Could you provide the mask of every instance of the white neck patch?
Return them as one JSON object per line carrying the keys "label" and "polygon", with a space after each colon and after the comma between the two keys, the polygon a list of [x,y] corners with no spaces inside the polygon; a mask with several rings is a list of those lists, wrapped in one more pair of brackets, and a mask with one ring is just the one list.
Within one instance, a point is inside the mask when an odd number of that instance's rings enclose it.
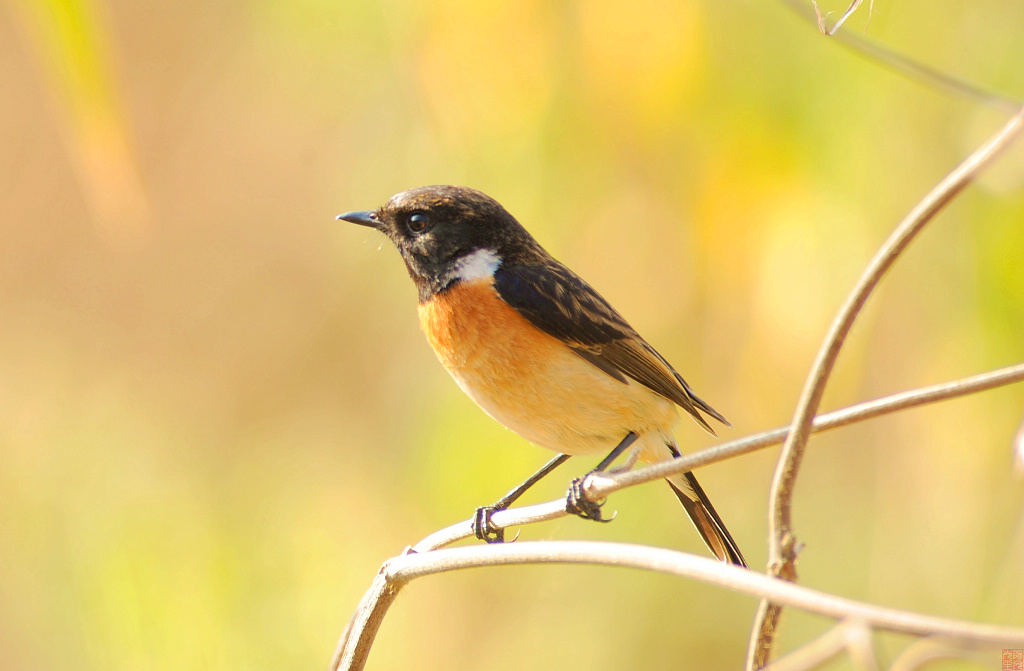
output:
{"label": "white neck patch", "polygon": [[501,262],[500,258],[495,251],[485,248],[481,248],[467,255],[456,261],[451,270],[450,279],[468,281],[492,278]]}

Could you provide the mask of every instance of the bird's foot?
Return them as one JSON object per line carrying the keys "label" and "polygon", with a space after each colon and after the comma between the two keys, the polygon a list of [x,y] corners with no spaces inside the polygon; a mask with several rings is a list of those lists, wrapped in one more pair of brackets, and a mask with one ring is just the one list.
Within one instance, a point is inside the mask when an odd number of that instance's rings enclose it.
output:
{"label": "bird's foot", "polygon": [[609,518],[603,518],[602,507],[605,501],[595,502],[588,499],[584,493],[583,488],[586,476],[572,480],[566,499],[566,511],[582,518],[605,523],[612,521],[615,517],[615,513]]}
{"label": "bird's foot", "polygon": [[[500,504],[478,507],[475,512],[474,519],[471,526],[474,534],[478,539],[490,543],[505,543],[505,538],[504,529],[494,526],[491,520],[492,514],[508,508]],[[518,533],[516,537],[511,540],[515,541],[518,537]]]}

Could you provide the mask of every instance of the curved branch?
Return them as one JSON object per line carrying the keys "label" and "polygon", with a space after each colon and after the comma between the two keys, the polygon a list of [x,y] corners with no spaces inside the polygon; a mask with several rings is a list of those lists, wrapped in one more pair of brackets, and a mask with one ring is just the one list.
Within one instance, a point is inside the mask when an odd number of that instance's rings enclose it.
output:
{"label": "curved branch", "polygon": [[[986,390],[1024,380],[1024,362],[964,379],[900,393],[824,414],[815,418],[812,430],[816,432],[837,428],[901,410]],[[726,443],[669,461],[609,477],[594,478],[587,483],[586,494],[596,500],[624,488],[694,469],[781,443],[789,432],[789,427],[784,427]],[[364,597],[340,640],[330,669],[359,669],[364,664],[377,629],[402,585],[386,579],[386,564]],[[565,516],[564,501],[557,501],[496,512],[492,518],[492,525],[503,528],[551,520]],[[473,536],[471,520],[467,519],[427,536],[408,551],[418,555]]]}
{"label": "curved branch", "polygon": [[364,666],[369,654],[373,641],[387,611],[396,598],[401,585],[395,583],[387,578],[383,567],[361,601],[359,606],[341,636],[329,668],[333,671],[337,669],[360,669]]}
{"label": "curved branch", "polygon": [[878,669],[872,646],[872,630],[863,622],[848,619],[837,624],[817,638],[768,665],[764,671],[803,671],[816,668],[845,651],[851,657],[861,661],[858,668]]}
{"label": "curved branch", "polygon": [[376,608],[367,608],[365,612],[379,617],[356,617],[341,644],[333,669],[356,670],[363,668],[366,654],[360,655],[354,651],[368,650],[380,624],[381,617],[403,585],[417,578],[462,569],[493,566],[529,564],[590,564],[651,570],[693,579],[828,617],[856,622],[863,626],[919,636],[941,635],[993,646],[1024,646],[1024,629],[988,624],[979,624],[872,605],[824,593],[707,558],[672,550],[628,544],[585,541],[534,541],[513,544],[485,545],[441,549],[425,553],[411,553],[391,559],[383,566],[371,593],[386,595],[386,604]]}
{"label": "curved branch", "polygon": [[977,642],[995,645],[1024,645],[1024,628],[978,623],[920,614],[857,601],[825,593],[708,558],[674,550],[621,543],[586,541],[529,541],[512,544],[481,545],[441,549],[429,553],[404,555],[389,561],[383,572],[390,582],[403,583],[428,575],[469,568],[518,564],[591,564],[651,570],[693,579],[753,596],[763,598],[835,619],[858,621],[873,628],[919,636],[937,635],[970,639]]}
{"label": "curved branch", "polygon": [[[791,499],[796,479],[810,433],[813,418],[817,411],[827,383],[846,337],[867,300],[884,275],[919,232],[947,204],[968,185],[975,175],[995,158],[1016,136],[1024,123],[1024,107],[987,142],[976,150],[932,189],[911,211],[892,233],[873,258],[835,319],[813,365],[800,398],[792,424],[793,429],[786,439],[771,486],[769,522],[769,568],[773,575],[796,580],[795,565],[798,544],[791,528]],[[755,621],[747,663],[747,669],[761,668],[767,663],[779,613],[778,607],[768,603],[762,603]]]}
{"label": "curved branch", "polygon": [[[899,393],[823,414],[815,418],[812,427],[814,433],[842,427],[902,410],[958,397],[1010,384],[1024,380],[1024,362],[970,377]],[[676,459],[613,475],[594,474],[587,479],[584,492],[589,500],[598,501],[621,489],[661,479],[782,443],[790,431],[790,427],[782,427],[684,455]],[[546,503],[494,512],[491,522],[497,528],[505,528],[551,520],[566,516],[564,499]],[[426,552],[473,536],[470,518],[431,534],[412,547],[413,552]]]}
{"label": "curved branch", "polygon": [[815,668],[836,657],[847,648],[851,625],[864,628],[863,623],[852,624],[848,621],[844,621],[835,625],[816,638],[799,648],[788,653],[783,657],[766,666],[764,671],[802,671]]}
{"label": "curved branch", "polygon": [[[912,407],[949,399],[1024,380],[1024,363],[959,380],[892,395],[828,413],[815,418],[812,430],[816,432],[844,426]],[[620,489],[703,466],[781,443],[789,432],[789,427],[784,427],[720,445],[670,461],[588,482],[586,494],[597,500]],[[395,579],[392,574],[395,558],[386,563],[363,598],[357,610],[342,636],[331,664],[331,669],[362,669],[374,638],[383,618],[404,582]],[[551,520],[566,515],[563,500],[495,512],[491,523],[501,528]],[[428,536],[407,551],[410,556],[435,556],[437,548],[473,536],[470,520],[465,520]],[[502,546],[477,546],[476,552],[505,552]]]}
{"label": "curved branch", "polygon": [[994,659],[985,659],[981,652],[985,646],[979,646],[968,640],[949,639],[942,637],[929,637],[917,640],[905,648],[895,659],[890,667],[890,671],[912,671],[923,667],[930,662],[940,659],[960,659],[969,660],[985,666],[993,666]]}
{"label": "curved branch", "polygon": [[[822,414],[814,418],[810,433],[817,433],[846,426],[910,408],[951,399],[1024,380],[1024,362],[969,377],[891,395]],[[685,455],[681,457],[612,476],[594,476],[592,483],[584,489],[590,499],[598,500],[620,489],[645,482],[653,481],[782,443],[787,437],[792,427],[782,427]]]}
{"label": "curved branch", "polygon": [[[990,107],[1013,113],[1020,109],[1020,101],[983,89],[969,82],[933,68],[911,58],[861,37],[852,31],[837,31],[841,24],[837,24],[826,35],[839,41],[842,45],[918,83],[922,83],[941,91],[976,100]],[[782,0],[780,1],[806,20],[822,28],[815,11],[808,8],[807,3],[801,0]]]}

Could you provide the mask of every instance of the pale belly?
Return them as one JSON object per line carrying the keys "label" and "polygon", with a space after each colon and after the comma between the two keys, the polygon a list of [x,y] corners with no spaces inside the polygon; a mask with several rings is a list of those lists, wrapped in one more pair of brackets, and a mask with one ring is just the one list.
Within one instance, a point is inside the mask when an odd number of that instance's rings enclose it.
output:
{"label": "pale belly", "polygon": [[[460,386],[490,416],[533,443],[560,452],[574,455],[609,452],[631,431],[641,436],[638,446],[647,462],[667,457],[664,446],[679,418],[673,403],[636,382],[622,383],[573,353],[558,340],[535,329],[513,309],[497,299],[488,280],[461,284],[448,291],[443,299],[420,305],[420,322],[439,359]],[[499,302],[499,310],[493,310],[495,299]]]}

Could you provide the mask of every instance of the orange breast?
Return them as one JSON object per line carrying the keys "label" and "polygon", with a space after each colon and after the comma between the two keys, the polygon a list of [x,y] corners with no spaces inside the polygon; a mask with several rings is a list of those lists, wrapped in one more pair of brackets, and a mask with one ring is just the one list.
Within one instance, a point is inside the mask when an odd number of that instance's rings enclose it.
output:
{"label": "orange breast", "polygon": [[637,383],[623,384],[573,353],[560,341],[534,327],[514,309],[499,298],[490,279],[463,282],[419,306],[420,323],[439,359],[465,392],[496,420],[538,445],[572,455],[611,450],[629,431],[669,435],[678,418],[674,404]]}

